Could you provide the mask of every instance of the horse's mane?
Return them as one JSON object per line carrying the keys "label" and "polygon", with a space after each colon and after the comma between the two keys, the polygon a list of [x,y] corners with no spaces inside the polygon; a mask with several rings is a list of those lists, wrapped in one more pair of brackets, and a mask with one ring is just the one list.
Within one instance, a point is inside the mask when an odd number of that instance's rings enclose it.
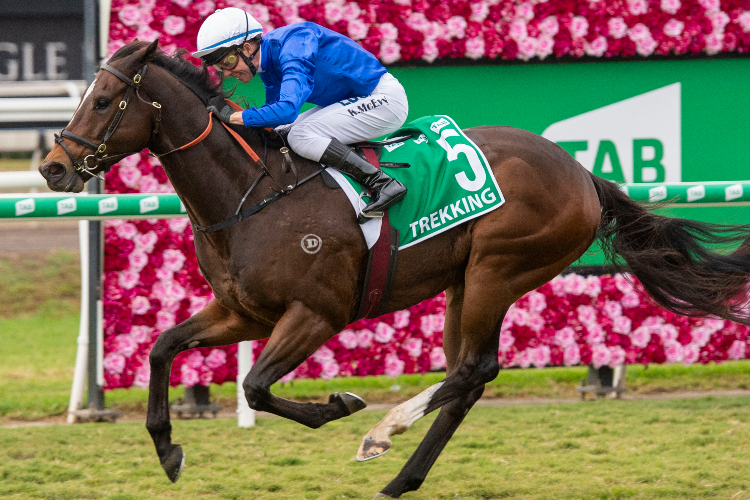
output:
{"label": "horse's mane", "polygon": [[[205,66],[199,67],[188,61],[183,56],[189,52],[181,48],[171,56],[160,50],[155,51],[151,62],[168,71],[189,88],[206,104],[211,99],[218,96],[224,96],[222,89],[222,82],[212,77]],[[128,57],[139,50],[149,45],[149,42],[141,41],[135,41],[118,49],[108,61],[111,62]],[[232,127],[243,136],[252,131],[256,133],[272,147],[276,146],[279,141],[278,134],[269,132],[262,128]]]}

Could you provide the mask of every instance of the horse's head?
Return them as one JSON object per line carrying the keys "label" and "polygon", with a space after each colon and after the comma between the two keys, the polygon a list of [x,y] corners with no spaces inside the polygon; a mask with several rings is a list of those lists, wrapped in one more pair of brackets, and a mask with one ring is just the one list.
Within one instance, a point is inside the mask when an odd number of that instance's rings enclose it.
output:
{"label": "horse's head", "polygon": [[100,70],[84,95],[71,121],[56,138],[56,144],[39,168],[39,172],[47,181],[48,187],[54,191],[81,192],[86,181],[96,176],[124,157],[140,151],[149,145],[160,119],[160,104],[146,100],[139,91],[148,64],[156,53],[158,40],[151,43],[135,41],[119,50]]}

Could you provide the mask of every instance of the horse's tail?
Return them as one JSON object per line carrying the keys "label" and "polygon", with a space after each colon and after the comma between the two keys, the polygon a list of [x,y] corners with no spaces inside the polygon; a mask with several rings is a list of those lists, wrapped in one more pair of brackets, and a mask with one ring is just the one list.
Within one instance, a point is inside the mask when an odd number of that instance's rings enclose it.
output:
{"label": "horse's tail", "polygon": [[714,315],[746,324],[750,324],[750,315],[747,310],[746,287],[750,273],[750,252],[718,253],[707,248],[705,244],[717,244],[721,247],[734,246],[750,238],[750,226],[735,226],[701,222],[657,215],[622,192],[616,184],[591,174],[603,210],[598,236],[606,258],[620,269],[629,271],[637,277],[655,301],[668,310],[682,315],[695,316]]}

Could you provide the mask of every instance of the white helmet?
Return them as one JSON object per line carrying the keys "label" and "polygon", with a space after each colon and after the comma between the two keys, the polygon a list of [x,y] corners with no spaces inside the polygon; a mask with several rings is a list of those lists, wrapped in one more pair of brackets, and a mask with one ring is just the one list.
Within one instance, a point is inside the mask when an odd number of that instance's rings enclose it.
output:
{"label": "white helmet", "polygon": [[197,35],[197,51],[193,53],[193,57],[202,58],[209,65],[214,64],[225,55],[226,50],[220,50],[240,45],[262,33],[263,29],[258,21],[241,9],[230,7],[217,10],[204,21]]}

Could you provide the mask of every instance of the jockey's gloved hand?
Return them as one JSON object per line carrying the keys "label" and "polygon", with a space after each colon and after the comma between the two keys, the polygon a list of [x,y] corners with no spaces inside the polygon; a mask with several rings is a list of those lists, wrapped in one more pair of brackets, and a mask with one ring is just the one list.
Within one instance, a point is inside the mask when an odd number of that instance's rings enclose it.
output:
{"label": "jockey's gloved hand", "polygon": [[208,104],[207,109],[219,118],[223,122],[229,124],[232,114],[236,112],[234,109],[227,104],[223,96],[218,96],[209,100]]}

